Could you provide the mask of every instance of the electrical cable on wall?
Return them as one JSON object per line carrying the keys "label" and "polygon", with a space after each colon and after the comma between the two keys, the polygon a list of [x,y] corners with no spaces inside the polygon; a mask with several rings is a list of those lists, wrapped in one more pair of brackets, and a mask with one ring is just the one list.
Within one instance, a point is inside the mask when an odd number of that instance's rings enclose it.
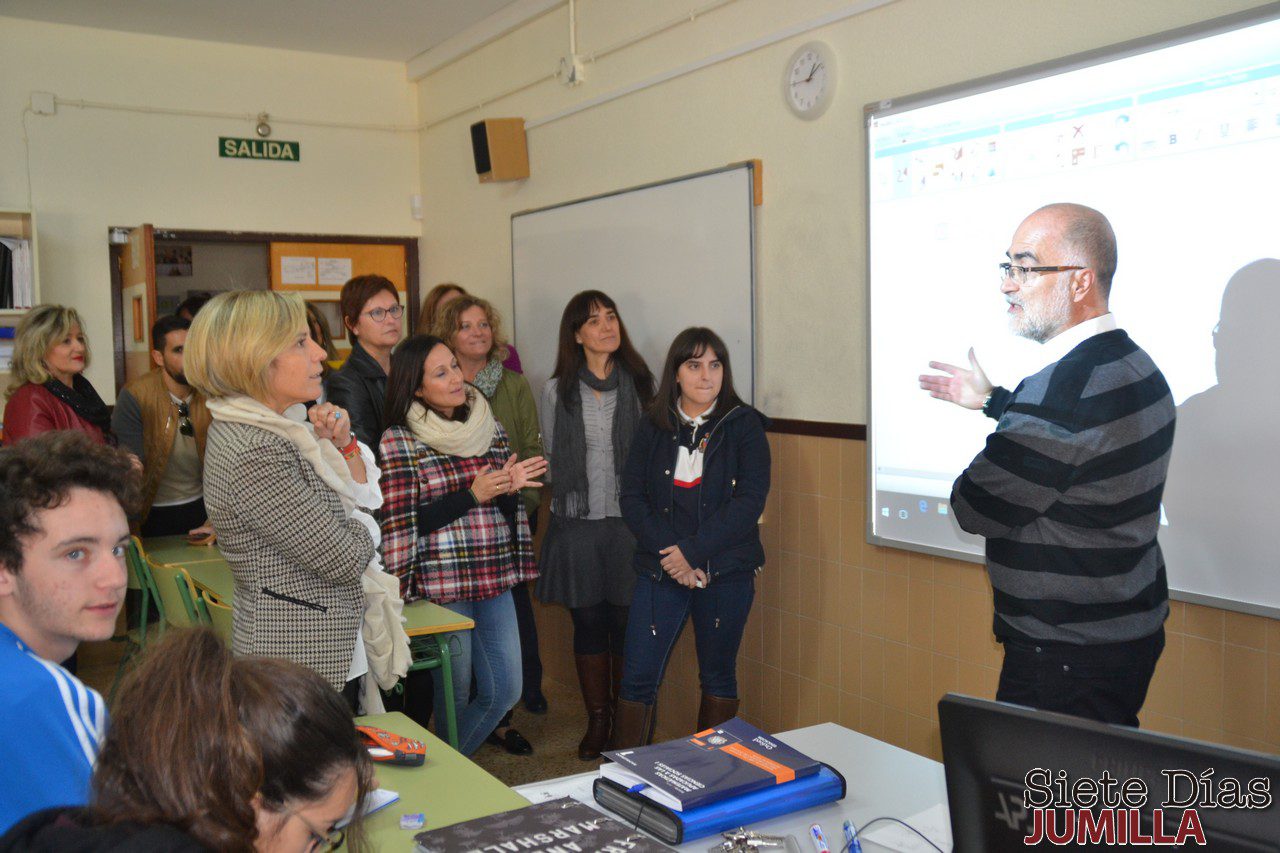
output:
{"label": "electrical cable on wall", "polygon": [[[242,113],[156,107],[70,99],[55,97],[55,103],[59,106],[82,109],[95,109],[146,114],[245,121],[255,125],[263,111],[246,112]],[[405,125],[350,122],[338,122],[284,117],[273,114],[273,121],[279,125],[287,125],[400,133],[416,133],[423,129],[423,125]]]}

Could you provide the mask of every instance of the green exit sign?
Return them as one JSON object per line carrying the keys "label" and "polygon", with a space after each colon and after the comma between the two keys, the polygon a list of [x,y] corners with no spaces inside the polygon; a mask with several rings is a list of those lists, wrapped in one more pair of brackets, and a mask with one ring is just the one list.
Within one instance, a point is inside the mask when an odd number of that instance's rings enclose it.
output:
{"label": "green exit sign", "polygon": [[226,158],[273,160],[298,162],[300,158],[300,142],[259,139],[219,137],[219,156]]}

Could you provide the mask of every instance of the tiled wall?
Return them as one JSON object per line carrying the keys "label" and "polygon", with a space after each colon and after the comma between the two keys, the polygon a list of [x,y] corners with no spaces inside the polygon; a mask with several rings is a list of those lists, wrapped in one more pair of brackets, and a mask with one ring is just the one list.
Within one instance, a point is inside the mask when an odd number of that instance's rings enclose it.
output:
{"label": "tiled wall", "polygon": [[[991,592],[981,565],[867,545],[865,541],[865,444],[860,441],[772,434],[773,485],[762,529],[767,557],[738,665],[743,717],[771,732],[832,720],[932,758],[941,759],[936,703],[949,690],[993,699],[1003,652],[991,634]],[[1280,621],[1176,602],[1166,627],[1167,641],[1141,721],[1146,728],[1276,753],[1280,751]],[[672,737],[694,729],[699,691],[691,627],[678,643],[660,698],[659,735]],[[548,677],[576,686],[568,613],[559,607],[538,607],[542,654]]]}

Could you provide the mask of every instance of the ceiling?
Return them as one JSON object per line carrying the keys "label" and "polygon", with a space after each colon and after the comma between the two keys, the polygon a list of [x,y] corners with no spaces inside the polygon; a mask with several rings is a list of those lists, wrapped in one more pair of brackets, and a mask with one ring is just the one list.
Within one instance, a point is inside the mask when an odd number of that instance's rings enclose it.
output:
{"label": "ceiling", "polygon": [[513,2],[509,0],[378,0],[366,2],[346,0],[125,0],[0,0],[0,16],[137,33],[404,62],[439,44]]}

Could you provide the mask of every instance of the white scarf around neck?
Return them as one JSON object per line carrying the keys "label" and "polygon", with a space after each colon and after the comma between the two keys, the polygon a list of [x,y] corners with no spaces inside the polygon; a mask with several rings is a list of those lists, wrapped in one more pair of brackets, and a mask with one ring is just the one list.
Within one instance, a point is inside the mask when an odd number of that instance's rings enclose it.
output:
{"label": "white scarf around neck", "polygon": [[272,410],[264,404],[247,396],[232,396],[207,401],[207,406],[214,419],[254,426],[281,437],[291,442],[324,482],[338,494],[348,518],[356,507],[356,486],[346,462],[331,441],[317,439],[312,423],[294,421]]}
{"label": "white scarf around neck", "polygon": [[447,420],[416,400],[410,407],[406,415],[406,424],[416,439],[441,454],[466,458],[479,457],[488,452],[493,442],[496,425],[491,409],[483,394],[468,389],[469,416],[462,422]]}

